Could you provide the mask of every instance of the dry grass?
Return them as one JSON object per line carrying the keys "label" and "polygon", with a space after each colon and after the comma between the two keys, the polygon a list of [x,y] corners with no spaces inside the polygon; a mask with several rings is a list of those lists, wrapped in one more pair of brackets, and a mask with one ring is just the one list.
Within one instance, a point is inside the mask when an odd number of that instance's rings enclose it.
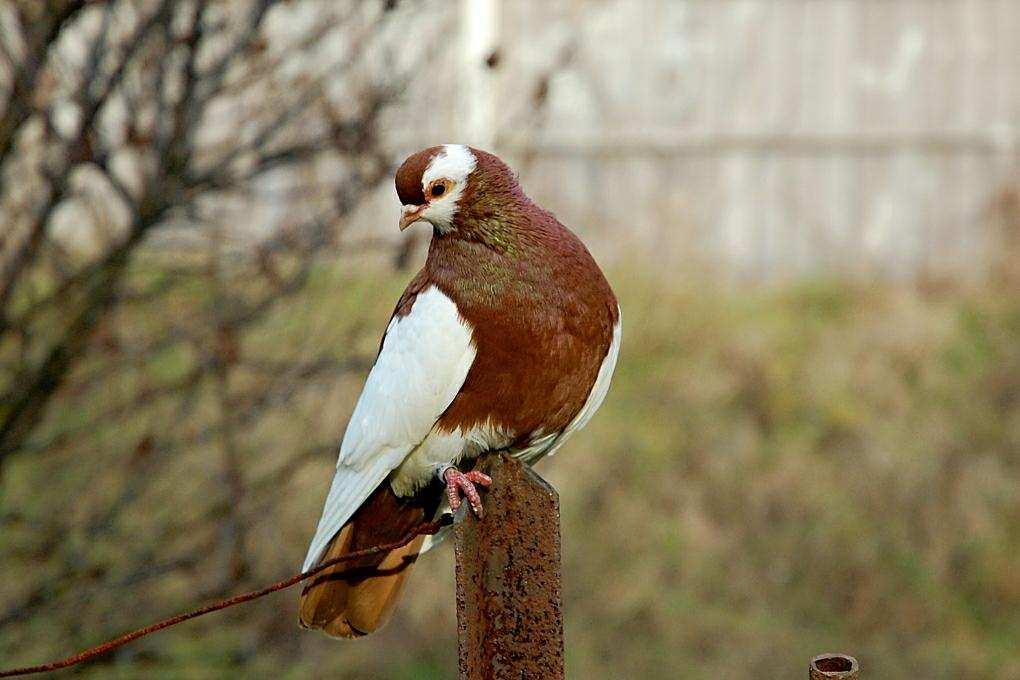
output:
{"label": "dry grass", "polygon": [[[569,676],[594,678],[773,678],[801,677],[810,656],[829,649],[854,653],[872,678],[1020,678],[1015,646],[1020,627],[1020,303],[999,291],[958,291],[930,299],[902,290],[817,283],[756,291],[673,285],[616,271],[626,332],[617,379],[601,414],[558,457],[539,466],[562,492]],[[201,389],[186,410],[172,394],[129,416],[18,457],[4,470],[0,556],[8,577],[0,588],[0,615],[19,613],[0,627],[0,656],[7,664],[43,660],[185,607],[217,590],[227,559],[218,549],[221,517],[215,511],[221,487],[213,443],[186,444],[186,434],[202,429],[207,396]],[[447,546],[420,563],[396,620],[380,636],[341,644],[296,629],[295,594],[282,594],[148,638],[83,674],[90,677],[244,677],[453,678],[455,651],[451,556]],[[239,441],[247,477],[245,549],[253,572],[241,584],[269,581],[298,567],[320,507],[338,438],[365,371],[358,364],[346,378],[306,384],[294,376],[237,375],[233,387],[255,392],[281,389],[279,402],[245,427]],[[272,315],[241,342],[249,356],[370,357],[401,284],[400,277],[322,272],[297,303]],[[68,394],[46,423],[51,433],[87,418],[140,381],[172,381],[192,364],[184,349],[171,349],[106,378],[84,401]],[[122,323],[121,333],[158,333],[160,315],[187,315],[206,302],[200,290],[176,289],[175,296]],[[275,472],[311,444],[326,447],[284,478]],[[157,441],[152,461],[138,453],[137,442],[148,433]],[[143,472],[147,483],[126,501],[120,492]]]}

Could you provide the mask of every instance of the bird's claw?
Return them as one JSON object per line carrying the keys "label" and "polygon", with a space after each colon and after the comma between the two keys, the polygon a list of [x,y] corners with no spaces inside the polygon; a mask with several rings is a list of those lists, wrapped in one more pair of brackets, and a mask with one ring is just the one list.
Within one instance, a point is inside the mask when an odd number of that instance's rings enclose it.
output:
{"label": "bird's claw", "polygon": [[446,493],[451,510],[456,512],[462,503],[461,492],[467,499],[474,514],[481,519],[483,515],[482,501],[475,484],[485,487],[491,486],[492,481],[491,477],[478,471],[462,472],[455,467],[451,466],[444,471],[443,478],[446,484]]}

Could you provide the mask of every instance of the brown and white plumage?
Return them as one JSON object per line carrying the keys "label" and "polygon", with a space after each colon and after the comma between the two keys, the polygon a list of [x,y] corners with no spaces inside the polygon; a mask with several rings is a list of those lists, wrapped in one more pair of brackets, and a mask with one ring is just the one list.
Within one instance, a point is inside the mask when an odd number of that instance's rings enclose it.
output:
{"label": "brown and white plumage", "polygon": [[[380,352],[345,432],[332,485],[305,563],[306,569],[329,557],[396,539],[416,524],[437,514],[443,497],[439,478],[450,465],[467,465],[483,451],[506,449],[530,463],[554,452],[572,432],[582,427],[599,407],[607,391],[620,345],[619,307],[608,283],[582,243],[550,214],[527,199],[508,167],[491,154],[457,145],[423,150],[406,160],[396,175],[397,191],[404,205],[401,228],[421,219],[433,224],[434,233],[426,263],[401,297],[383,339]],[[370,633],[386,620],[416,557],[429,544],[421,539],[389,555],[362,560],[353,576],[347,563],[327,570],[303,591],[301,623],[344,638]]]}

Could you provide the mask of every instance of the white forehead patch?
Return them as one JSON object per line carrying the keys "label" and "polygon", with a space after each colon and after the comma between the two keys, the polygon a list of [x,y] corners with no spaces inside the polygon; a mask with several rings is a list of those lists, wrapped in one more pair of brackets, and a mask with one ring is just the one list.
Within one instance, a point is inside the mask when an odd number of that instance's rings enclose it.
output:
{"label": "white forehead patch", "polygon": [[458,144],[447,144],[443,146],[443,151],[436,155],[430,162],[422,177],[423,188],[436,179],[445,178],[452,180],[458,184],[462,184],[476,167],[477,161],[474,155],[468,147]]}
{"label": "white forehead patch", "polygon": [[438,179],[452,180],[453,186],[447,194],[430,200],[428,208],[421,213],[421,217],[430,222],[443,233],[453,229],[452,222],[458,206],[458,202],[465,189],[467,178],[477,165],[477,159],[467,146],[456,144],[443,145],[443,150],[431,160],[422,177],[423,190],[427,190],[430,183]]}

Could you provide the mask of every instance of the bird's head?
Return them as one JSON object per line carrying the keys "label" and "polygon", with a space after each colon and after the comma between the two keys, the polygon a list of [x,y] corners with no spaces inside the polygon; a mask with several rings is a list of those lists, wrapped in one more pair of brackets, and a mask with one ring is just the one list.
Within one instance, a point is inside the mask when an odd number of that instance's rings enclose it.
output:
{"label": "bird's head", "polygon": [[494,197],[503,194],[509,195],[519,191],[516,180],[508,167],[494,155],[459,144],[449,144],[427,148],[412,155],[396,171],[395,182],[396,190],[403,207],[399,223],[401,231],[419,221],[430,222],[438,233],[445,234],[456,230],[466,221],[455,219],[491,202]]}

